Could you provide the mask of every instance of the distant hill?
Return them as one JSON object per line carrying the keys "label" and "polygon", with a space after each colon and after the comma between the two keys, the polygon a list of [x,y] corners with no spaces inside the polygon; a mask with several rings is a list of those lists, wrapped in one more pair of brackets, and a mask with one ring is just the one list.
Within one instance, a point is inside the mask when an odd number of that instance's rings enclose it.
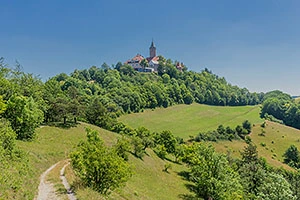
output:
{"label": "distant hill", "polygon": [[[291,170],[292,168],[287,165],[282,163],[283,159],[282,157],[284,153],[291,144],[295,144],[300,150],[300,130],[276,123],[267,121],[265,129],[259,126],[265,121],[259,117],[260,107],[256,106],[228,107],[220,107],[194,104],[191,105],[179,105],[164,109],[147,110],[142,113],[138,113],[121,116],[119,120],[135,128],[143,126],[153,131],[171,130],[175,135],[187,139],[190,135],[195,136],[201,131],[215,130],[219,125],[230,126],[233,128],[247,119],[254,125],[250,136],[253,141],[258,147],[259,155],[265,158],[269,164],[275,167],[282,167]],[[234,140],[232,141],[220,141],[212,143],[218,152],[226,153],[230,150],[234,157],[240,157],[240,152],[246,144],[244,140]],[[263,130],[265,132],[265,136],[260,136]]]}
{"label": "distant hill", "polygon": [[243,121],[248,120],[252,123],[261,123],[263,120],[259,117],[260,107],[258,106],[241,106],[233,107],[211,106],[199,104],[194,104],[190,105],[178,105],[170,107],[165,109],[161,108],[153,110],[145,110],[144,112],[125,115],[121,116],[118,120],[134,128],[137,128],[142,126],[147,128],[152,131],[156,131],[169,130],[175,135],[186,139],[190,136],[196,136],[200,131],[204,131],[215,130],[219,125],[230,126],[233,128],[238,125],[242,123]]}

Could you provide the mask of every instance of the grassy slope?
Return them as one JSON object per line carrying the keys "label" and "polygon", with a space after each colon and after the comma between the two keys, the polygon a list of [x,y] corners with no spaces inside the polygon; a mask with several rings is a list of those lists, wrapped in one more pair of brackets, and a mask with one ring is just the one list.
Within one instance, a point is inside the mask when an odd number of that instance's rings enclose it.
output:
{"label": "grassy slope", "polygon": [[[255,126],[250,136],[253,142],[258,146],[259,156],[266,158],[267,162],[276,167],[282,167],[287,169],[291,169],[290,167],[282,163],[283,161],[283,155],[287,148],[292,144],[296,145],[299,150],[300,148],[300,130],[289,127],[276,123],[267,121],[265,131],[265,136],[259,136],[263,128],[258,125]],[[223,141],[215,144],[214,145],[217,151],[226,152],[227,150],[231,150],[234,156],[239,156],[239,151],[242,150],[245,145],[242,141],[235,141],[231,142],[227,141]],[[262,146],[263,142],[266,146]]]}
{"label": "grassy slope", "polygon": [[168,130],[172,131],[174,135],[179,136],[185,139],[191,135],[195,135],[201,131],[214,130],[221,124],[233,127],[237,125],[242,123],[246,119],[253,123],[259,123],[263,121],[259,117],[259,113],[260,109],[259,106],[250,106],[230,107],[212,106],[197,104],[193,104],[191,105],[178,105],[166,108],[160,108],[153,110],[146,110],[142,113],[137,113],[121,116],[119,120],[128,125],[134,128],[141,126],[145,127],[152,131],[157,131]]}
{"label": "grassy slope", "polygon": [[[143,161],[132,156],[130,156],[130,162],[134,168],[134,174],[125,187],[114,193],[108,199],[158,199],[161,197],[164,199],[178,199],[180,195],[188,194],[189,192],[184,185],[186,183],[177,173],[185,169],[182,165],[172,164],[172,170],[168,173],[162,171],[165,164],[169,161],[164,161],[160,159],[150,150],[148,152],[149,156],[145,156]],[[68,155],[79,141],[85,138],[85,127],[91,127],[99,132],[103,140],[109,145],[115,142],[118,135],[91,125],[85,124],[81,124],[76,127],[65,129],[54,127],[43,127],[37,130],[38,136],[38,140],[31,142],[24,142],[18,141],[17,145],[22,149],[29,152],[30,161],[34,169],[33,177],[28,177],[35,184],[28,184],[27,190],[36,191],[39,183],[39,176],[48,168],[56,162],[67,159]],[[99,199],[103,198],[99,194],[88,189],[80,188],[77,192],[79,199]],[[48,180],[51,180],[59,191],[58,193],[61,193],[62,186],[58,177],[60,168],[56,167],[49,175]],[[69,167],[66,171],[66,176],[70,178],[71,182],[75,179]],[[65,200],[65,195],[60,196]],[[57,166],[63,166],[63,162]]]}
{"label": "grassy slope", "polygon": [[[175,106],[165,109],[147,110],[143,113],[132,114],[120,117],[120,121],[133,127],[143,126],[153,131],[171,130],[176,135],[186,138],[190,135],[196,135],[199,131],[204,130],[202,131],[216,129],[219,124],[234,126],[241,123],[246,119],[256,124],[250,136],[258,148],[259,156],[266,158],[267,162],[276,167],[282,167],[287,169],[291,169],[290,167],[282,163],[283,159],[282,156],[287,148],[292,144],[295,144],[300,150],[300,130],[299,130],[275,123],[271,122],[267,122],[266,128],[264,128],[266,132],[265,136],[258,136],[262,131],[260,124],[264,121],[259,118],[259,106],[226,107],[206,106],[208,105],[191,104],[193,105],[181,105]],[[238,157],[246,144],[243,140],[238,141],[236,140],[232,142],[228,141],[221,141],[217,143],[212,143],[218,152],[226,153],[229,149],[234,157]],[[265,148],[260,144],[265,143]]]}
{"label": "grassy slope", "polygon": [[[67,129],[60,128],[54,127],[44,127],[37,129],[37,133],[38,137],[35,141],[29,142],[17,141],[17,144],[20,148],[29,153],[29,159],[33,169],[32,177],[27,178],[33,180],[33,182],[27,185],[29,191],[36,191],[39,183],[39,178],[42,173],[52,165],[61,160],[67,159],[68,155],[77,144],[80,140],[85,138],[85,127],[90,125],[79,125],[79,126]],[[101,129],[101,133],[105,136],[105,141],[111,141],[116,137],[107,131]]]}

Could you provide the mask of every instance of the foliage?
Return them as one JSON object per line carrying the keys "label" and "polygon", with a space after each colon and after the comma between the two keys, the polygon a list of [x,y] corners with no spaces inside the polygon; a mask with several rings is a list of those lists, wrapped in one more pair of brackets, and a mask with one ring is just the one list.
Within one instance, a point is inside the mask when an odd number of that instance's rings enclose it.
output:
{"label": "foliage", "polygon": [[0,169],[1,173],[0,180],[1,189],[0,194],[0,199],[13,199],[17,193],[21,193],[24,198],[33,198],[27,195],[29,191],[23,190],[23,184],[25,184],[24,178],[30,173],[28,159],[26,154],[22,151],[17,148],[15,144],[16,137],[16,133],[12,129],[8,121],[4,119],[0,119]]}
{"label": "foliage", "polygon": [[283,156],[284,158],[284,163],[285,163],[293,167],[298,168],[299,166],[300,158],[299,151],[295,145],[291,145],[286,151]]}
{"label": "foliage", "polygon": [[159,144],[165,147],[165,151],[172,154],[175,153],[177,142],[177,141],[173,134],[169,131],[162,131],[161,133],[157,133],[155,137],[155,144]]}
{"label": "foliage", "polygon": [[258,196],[257,198],[260,200],[294,200],[296,199],[292,192],[290,188],[290,184],[288,182],[282,175],[274,173],[269,173],[264,182],[259,189]]}
{"label": "foliage", "polygon": [[145,153],[144,145],[142,143],[142,139],[140,139],[140,138],[136,136],[132,138],[131,142],[133,146],[133,154],[137,157],[141,159],[142,159]]}
{"label": "foliage", "polygon": [[122,158],[126,161],[128,161],[128,152],[129,152],[131,147],[130,144],[129,140],[125,137],[121,137],[123,138],[118,138],[117,142],[114,146],[114,148],[113,148],[117,155]]}
{"label": "foliage", "polygon": [[300,104],[299,102],[295,102],[290,95],[283,93],[279,91],[273,91],[265,94],[264,100],[262,105],[261,116],[273,121],[285,124],[299,129],[300,127]]}
{"label": "foliage", "polygon": [[4,116],[11,122],[11,125],[14,130],[17,134],[17,139],[30,140],[34,138],[35,137],[34,132],[35,128],[39,126],[42,123],[43,119],[43,114],[41,110],[39,109],[37,104],[33,99],[32,97],[16,96],[14,95],[8,100],[7,105],[7,109]]}
{"label": "foliage", "polygon": [[6,109],[7,104],[6,106],[5,102],[6,101],[4,101],[2,96],[0,94],[0,115],[4,113]]}
{"label": "foliage", "polygon": [[226,161],[226,156],[216,153],[212,147],[201,143],[200,144],[189,146],[186,152],[185,159],[189,165],[191,170],[190,174],[191,178],[190,179],[195,185],[194,191],[198,197],[206,199],[242,199],[243,195],[242,187],[240,183],[239,175],[231,168],[227,160]]}
{"label": "foliage", "polygon": [[226,128],[222,125],[219,125],[217,129],[217,130],[205,132],[201,132],[196,136],[194,140],[197,142],[204,141],[211,141],[215,142],[219,140],[227,140],[231,141],[234,139],[241,139],[239,138],[245,139],[245,136],[249,134],[251,131],[252,126],[250,122],[247,120],[245,120],[242,125],[237,125],[235,129],[236,130],[232,129],[228,126]]}
{"label": "foliage", "polygon": [[91,187],[99,192],[103,194],[107,194],[111,191],[121,186],[128,180],[132,173],[129,164],[121,157],[114,151],[109,149],[105,147],[97,132],[87,128],[87,141],[84,141],[78,144],[77,150],[71,153],[70,158],[71,158],[72,166],[75,172],[86,186]]}

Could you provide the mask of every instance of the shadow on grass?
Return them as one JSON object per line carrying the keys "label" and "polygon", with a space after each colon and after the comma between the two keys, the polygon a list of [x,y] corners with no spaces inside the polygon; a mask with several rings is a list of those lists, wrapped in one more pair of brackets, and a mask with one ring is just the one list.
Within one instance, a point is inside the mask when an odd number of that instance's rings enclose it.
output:
{"label": "shadow on grass", "polygon": [[187,171],[183,171],[176,173],[181,177],[182,177],[183,180],[189,181],[190,177],[190,173]]}
{"label": "shadow on grass", "polygon": [[179,198],[185,200],[201,200],[199,198],[193,195],[189,194],[182,194],[178,195]]}
{"label": "shadow on grass", "polygon": [[60,195],[67,194],[67,190],[64,188],[60,188],[55,191]]}
{"label": "shadow on grass", "polygon": [[[137,155],[133,152],[128,152],[136,158],[141,159],[139,160],[144,161],[143,158],[143,157]],[[148,155],[147,153],[146,155]]]}
{"label": "shadow on grass", "polygon": [[181,163],[179,162],[166,157],[164,158],[160,158],[166,160],[172,163],[181,165]]}
{"label": "shadow on grass", "polygon": [[61,122],[49,122],[44,125],[46,125],[54,127],[56,127],[64,129],[68,129],[74,127],[78,127],[76,126],[80,123],[68,122],[65,123]]}
{"label": "shadow on grass", "polygon": [[[180,198],[184,200],[196,200],[203,199],[196,196],[197,195],[189,194],[180,194],[179,197]],[[186,186],[185,187],[190,191],[195,194],[196,193],[196,189],[195,185],[188,183],[184,185]]]}
{"label": "shadow on grass", "polygon": [[[195,195],[191,194],[180,194],[179,197],[180,199],[187,200],[198,200],[202,198],[199,198]],[[190,180],[190,173],[187,171],[182,171],[177,173],[183,180],[188,181]],[[190,192],[195,194],[197,193],[197,189],[193,183],[186,183],[185,186]]]}

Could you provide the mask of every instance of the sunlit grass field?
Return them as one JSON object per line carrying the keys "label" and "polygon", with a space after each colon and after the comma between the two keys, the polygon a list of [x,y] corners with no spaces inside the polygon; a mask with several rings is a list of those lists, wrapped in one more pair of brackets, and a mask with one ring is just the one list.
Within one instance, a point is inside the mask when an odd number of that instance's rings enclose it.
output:
{"label": "sunlit grass field", "polygon": [[[252,132],[250,136],[252,140],[256,145],[260,156],[265,158],[269,164],[275,167],[282,167],[286,169],[291,169],[290,167],[282,163],[283,161],[283,155],[290,145],[294,144],[300,150],[300,130],[283,125],[274,122],[266,121],[266,127],[264,128],[261,127],[260,124],[256,124],[253,128]],[[238,157],[246,144],[242,141],[222,141],[213,144],[217,151],[226,153],[227,151],[231,151],[233,156]],[[264,130],[265,134],[261,134]]]}
{"label": "sunlit grass field", "polygon": [[[130,154],[129,161],[133,168],[134,174],[127,183],[125,187],[117,190],[107,197],[103,197],[99,193],[83,187],[76,188],[76,194],[79,199],[171,199],[180,199],[180,197],[190,193],[185,186],[186,181],[177,173],[187,169],[182,165],[181,165],[162,160],[151,150],[147,150],[147,155],[144,156],[143,160],[136,158]],[[17,141],[18,146],[29,154],[29,158],[34,172],[32,176],[27,178],[32,184],[28,184],[26,188],[36,194],[38,188],[40,175],[52,165],[60,161],[67,160],[69,154],[76,146],[80,140],[84,140],[86,135],[85,128],[88,127],[98,131],[101,137],[107,145],[113,145],[117,140],[118,134],[107,131],[95,126],[83,123],[81,123],[75,127],[69,128],[62,128],[46,126],[38,129],[37,132],[38,138],[32,142],[27,142]],[[66,162],[60,162],[49,174],[47,180],[51,181],[54,185],[60,198],[63,199],[67,199],[64,189],[59,178],[59,172],[61,168]],[[69,165],[66,170],[66,176],[71,184],[73,184],[75,180],[73,173]],[[169,174],[163,171],[165,163],[171,163],[172,167],[169,171]]]}
{"label": "sunlit grass field", "polygon": [[[267,121],[265,129],[260,126],[265,121],[259,117],[260,107],[256,106],[226,107],[209,106],[207,105],[193,104],[191,105],[179,105],[164,109],[147,110],[142,113],[138,113],[121,116],[120,121],[134,128],[143,126],[153,131],[171,130],[174,135],[182,137],[187,140],[190,135],[194,136],[201,131],[214,130],[221,124],[225,126],[230,126],[233,128],[237,125],[242,123],[246,119],[250,121],[253,125],[252,133],[249,135],[254,143],[257,147],[260,156],[265,158],[269,164],[275,167],[282,167],[286,169],[293,169],[283,163],[283,155],[286,150],[291,144],[295,144],[300,150],[300,130],[276,123]],[[220,141],[212,143],[215,148],[218,152],[225,153],[229,152],[234,157],[240,157],[240,153],[247,144],[242,140],[234,140],[232,141]],[[260,136],[263,129],[265,132],[264,136]]]}
{"label": "sunlit grass field", "polygon": [[152,131],[156,131],[169,130],[175,135],[187,139],[190,135],[195,136],[201,131],[215,130],[219,125],[229,126],[233,128],[237,125],[242,123],[243,121],[248,120],[252,123],[261,123],[263,120],[259,117],[260,107],[258,106],[239,106],[233,107],[213,106],[198,104],[193,104],[191,105],[178,105],[166,108],[158,108],[154,110],[148,109],[141,113],[135,113],[121,116],[119,120],[133,128],[137,128],[142,126]]}
{"label": "sunlit grass field", "polygon": [[[265,158],[269,164],[275,167],[281,167],[292,170],[290,167],[282,163],[283,159],[282,155],[291,144],[296,145],[300,150],[300,131],[296,129],[275,123],[267,121],[265,128],[261,127],[263,120],[259,118],[259,106],[227,107],[221,107],[194,104],[190,105],[181,105],[175,106],[165,109],[147,110],[142,113],[125,115],[120,118],[121,121],[133,127],[138,127],[143,126],[153,131],[171,130],[175,135],[188,139],[189,135],[196,135],[199,131],[215,130],[219,124],[233,127],[241,123],[247,119],[254,125],[250,136],[253,142],[257,145],[260,156]],[[87,188],[81,187],[75,187],[76,196],[80,199],[178,199],[191,194],[184,184],[188,183],[177,173],[187,170],[185,166],[160,159],[152,150],[147,149],[147,154],[142,160],[130,155],[129,161],[134,170],[134,174],[131,179],[127,182],[125,187],[118,189],[107,197],[103,197],[98,193]],[[37,139],[31,142],[16,141],[20,148],[28,153],[33,172],[27,178],[28,183],[26,190],[32,191],[33,194],[37,194],[40,175],[48,168],[59,161],[63,161],[51,172],[47,178],[54,184],[61,199],[67,199],[59,178],[59,171],[66,161],[70,152],[74,149],[80,140],[84,140],[86,135],[85,128],[89,127],[98,131],[101,137],[107,145],[111,145],[115,143],[119,135],[89,124],[81,123],[75,127],[67,128],[62,128],[46,126],[37,129]],[[235,140],[231,141],[220,141],[212,144],[218,152],[226,153],[230,150],[232,157],[238,157],[246,144],[243,140]],[[75,177],[70,166],[68,166],[65,174],[71,184],[75,184]],[[172,166],[168,173],[163,171],[165,164],[171,164]]]}

